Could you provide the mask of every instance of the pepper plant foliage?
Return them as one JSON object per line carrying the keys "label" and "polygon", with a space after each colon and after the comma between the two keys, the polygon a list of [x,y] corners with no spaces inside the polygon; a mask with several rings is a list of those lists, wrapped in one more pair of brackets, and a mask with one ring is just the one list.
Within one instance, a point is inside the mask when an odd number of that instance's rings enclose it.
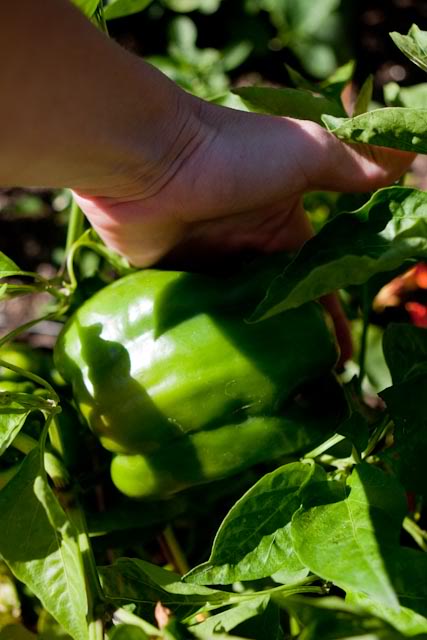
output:
{"label": "pepper plant foliage", "polygon": [[[380,328],[369,325],[371,303],[385,283],[427,255],[427,194],[414,188],[395,186],[379,190],[351,212],[340,208],[295,257],[277,256],[278,267],[249,312],[248,323],[262,323],[279,314],[293,314],[293,310],[337,289],[360,294],[363,299],[363,324],[359,363],[352,364],[356,379],[343,379],[347,405],[338,424],[318,426],[315,443],[306,438],[316,420],[299,424],[302,445],[278,458],[275,450],[257,468],[156,501],[133,501],[114,492],[108,475],[109,455],[98,446],[77,412],[78,389],[66,389],[49,356],[12,344],[17,335],[43,319],[65,320],[89,295],[80,256],[86,250],[100,254],[100,276],[94,288],[106,287],[113,267],[120,278],[133,270],[104,247],[91,231],[69,239],[65,266],[50,281],[22,269],[0,252],[0,296],[4,299],[28,293],[50,292],[53,301],[42,317],[16,329],[0,340],[0,536],[1,576],[0,639],[62,638],[76,640],[287,639],[318,640],[427,638],[427,539],[425,510],[427,439],[425,399],[427,384],[427,330],[402,322]],[[404,89],[393,90],[399,106],[364,112],[369,103],[369,82],[358,99],[355,117],[347,118],[339,96],[352,71],[348,66],[316,86],[294,73],[295,89],[240,88],[233,104],[268,113],[304,117],[321,123],[341,139],[421,152],[427,151],[427,104],[418,99],[415,106],[406,106]],[[395,43],[420,67],[427,69],[426,34],[413,27],[407,36],[393,34]],[[107,6],[106,17],[114,18],[147,4],[116,0]],[[22,599],[39,611],[37,626],[18,613]],[[96,15],[97,3],[80,0],[76,3],[91,16]],[[319,397],[308,397],[316,416]],[[371,338],[383,333],[382,350]],[[236,438],[246,438],[241,428],[236,430]],[[378,380],[392,380],[385,389]],[[163,305],[174,303],[163,295]],[[81,213],[73,207],[74,221]]]}

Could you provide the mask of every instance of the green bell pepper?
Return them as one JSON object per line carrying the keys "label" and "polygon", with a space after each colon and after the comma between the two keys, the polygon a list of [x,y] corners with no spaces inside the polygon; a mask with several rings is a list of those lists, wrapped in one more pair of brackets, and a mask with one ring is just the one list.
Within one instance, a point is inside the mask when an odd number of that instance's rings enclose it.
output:
{"label": "green bell pepper", "polygon": [[[295,402],[305,385],[326,375],[329,381],[326,396],[332,395],[338,411],[327,411],[327,430],[332,431],[343,414],[343,402],[336,404],[337,382],[330,375],[338,356],[334,337],[327,324],[323,308],[318,303],[311,303],[256,324],[245,322],[277,271],[268,259],[250,273],[227,278],[160,270],[144,270],[125,277],[106,287],[81,306],[63,328],[55,349],[55,362],[63,378],[72,384],[76,403],[105,448],[120,454],[112,462],[113,480],[126,494],[136,496],[167,495],[190,486],[225,476],[258,462],[300,450],[310,442],[319,440],[319,423],[324,436],[326,422]],[[298,430],[301,426],[311,435],[302,437]]]}

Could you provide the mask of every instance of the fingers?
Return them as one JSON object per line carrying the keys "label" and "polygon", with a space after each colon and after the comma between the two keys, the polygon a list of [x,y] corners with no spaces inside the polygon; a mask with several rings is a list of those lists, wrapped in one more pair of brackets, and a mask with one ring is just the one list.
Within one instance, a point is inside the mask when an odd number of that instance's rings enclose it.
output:
{"label": "fingers", "polygon": [[356,192],[371,191],[389,185],[395,181],[407,170],[414,159],[416,154],[388,148],[361,144],[348,144],[339,140],[333,135],[314,123],[304,122],[303,126],[307,136],[303,158],[300,157],[301,166],[305,169],[308,180],[308,187],[312,190],[327,190],[345,192]]}

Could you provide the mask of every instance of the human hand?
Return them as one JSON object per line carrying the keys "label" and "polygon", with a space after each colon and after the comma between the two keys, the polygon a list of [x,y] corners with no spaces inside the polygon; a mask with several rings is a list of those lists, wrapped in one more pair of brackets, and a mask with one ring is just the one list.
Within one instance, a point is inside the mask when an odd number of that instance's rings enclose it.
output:
{"label": "human hand", "polygon": [[298,249],[313,233],[302,206],[303,193],[312,190],[330,190],[346,192],[370,191],[389,184],[400,177],[413,159],[413,154],[365,145],[349,145],[342,143],[315,123],[241,112],[198,101],[199,115],[191,130],[186,133],[166,168],[162,167],[162,173],[121,188],[118,196],[113,193],[99,197],[78,195],[78,202],[103,240],[137,266],[149,266],[172,251],[183,259],[188,251],[203,255],[208,251],[214,256],[250,249],[262,252]]}
{"label": "human hand", "polygon": [[[311,122],[239,112],[188,98],[197,110],[197,118],[188,118],[192,123],[166,169],[149,181],[133,182],[127,191],[100,197],[78,194],[78,202],[103,240],[137,266],[149,266],[170,255],[174,264],[192,264],[209,256],[214,264],[220,262],[223,256],[246,251],[268,252],[297,250],[314,233],[302,206],[303,193],[310,190],[331,190],[347,192],[368,191],[390,184],[401,175],[413,159],[412,154],[372,146],[344,144],[319,126]],[[333,316],[344,353],[350,351],[347,325],[337,302],[330,298],[326,303]]]}

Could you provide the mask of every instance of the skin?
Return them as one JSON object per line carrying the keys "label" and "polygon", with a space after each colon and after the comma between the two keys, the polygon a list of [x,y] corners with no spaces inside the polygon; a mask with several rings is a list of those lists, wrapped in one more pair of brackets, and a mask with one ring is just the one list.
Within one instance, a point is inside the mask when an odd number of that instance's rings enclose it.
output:
{"label": "skin", "polygon": [[[230,255],[248,252],[269,252],[298,249],[313,233],[302,206],[302,195],[309,190],[370,191],[392,183],[406,170],[413,158],[411,154],[372,146],[346,145],[312,122],[240,112],[207,103],[187,94],[151,66],[119,47],[96,29],[66,0],[22,0],[4,5],[0,25],[0,77],[3,89],[0,104],[0,185],[67,187],[73,189],[79,204],[103,240],[137,266],[149,266],[166,257],[175,267],[190,265],[209,256],[214,265]],[[336,300],[329,298],[327,303],[334,318],[344,353],[349,347],[347,327]]]}

